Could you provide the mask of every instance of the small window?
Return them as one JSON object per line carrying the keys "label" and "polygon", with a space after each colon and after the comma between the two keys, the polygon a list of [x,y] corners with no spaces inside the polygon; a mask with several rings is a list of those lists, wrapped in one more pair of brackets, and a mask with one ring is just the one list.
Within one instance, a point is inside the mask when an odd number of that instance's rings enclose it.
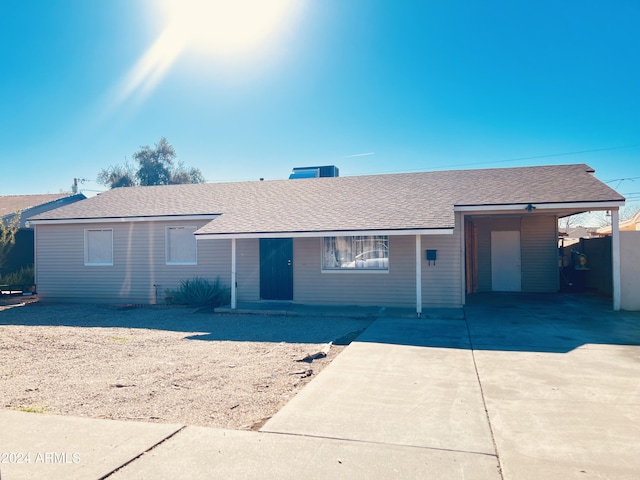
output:
{"label": "small window", "polygon": [[388,270],[389,262],[388,236],[342,236],[340,237],[324,237],[323,248],[323,270]]}
{"label": "small window", "polygon": [[166,263],[176,265],[193,265],[197,264],[197,248],[195,235],[196,227],[167,227],[166,232]]}
{"label": "small window", "polygon": [[85,230],[85,266],[113,266],[113,229],[91,229],[89,230]]}

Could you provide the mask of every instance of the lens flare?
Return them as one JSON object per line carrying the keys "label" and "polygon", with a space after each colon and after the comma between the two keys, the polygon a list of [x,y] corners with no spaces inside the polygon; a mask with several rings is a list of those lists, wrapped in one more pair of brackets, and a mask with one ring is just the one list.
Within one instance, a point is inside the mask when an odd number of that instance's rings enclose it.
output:
{"label": "lens flare", "polygon": [[211,59],[223,63],[230,64],[246,62],[253,56],[266,55],[271,47],[291,23],[298,12],[301,2],[297,0],[166,0],[160,3],[160,12],[165,25],[157,39],[141,57],[129,72],[118,92],[116,104],[123,103],[134,94],[144,97],[149,94],[181,55],[188,51],[201,55],[204,59]]}

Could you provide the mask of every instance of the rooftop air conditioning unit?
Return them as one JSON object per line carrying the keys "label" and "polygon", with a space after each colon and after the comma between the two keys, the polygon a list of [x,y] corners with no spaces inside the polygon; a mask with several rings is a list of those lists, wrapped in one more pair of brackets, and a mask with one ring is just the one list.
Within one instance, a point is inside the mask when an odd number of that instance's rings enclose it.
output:
{"label": "rooftop air conditioning unit", "polygon": [[319,177],[339,177],[339,170],[336,166],[330,165],[328,166],[321,166],[299,167],[295,167],[289,177],[289,179],[316,178]]}

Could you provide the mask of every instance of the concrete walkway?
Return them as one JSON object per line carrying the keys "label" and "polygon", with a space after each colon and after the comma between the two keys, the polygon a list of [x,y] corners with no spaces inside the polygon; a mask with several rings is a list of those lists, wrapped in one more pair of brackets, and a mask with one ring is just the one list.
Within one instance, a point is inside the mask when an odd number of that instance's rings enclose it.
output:
{"label": "concrete walkway", "polygon": [[[465,308],[465,317],[441,319],[379,318],[258,432],[234,431],[188,426],[94,420],[0,410],[0,470],[3,480],[41,478],[81,479],[240,478],[329,478],[537,479],[640,479],[640,342],[640,314],[609,311],[607,303],[587,296],[528,296],[478,297]],[[18,455],[30,452],[30,463],[18,463]]]}

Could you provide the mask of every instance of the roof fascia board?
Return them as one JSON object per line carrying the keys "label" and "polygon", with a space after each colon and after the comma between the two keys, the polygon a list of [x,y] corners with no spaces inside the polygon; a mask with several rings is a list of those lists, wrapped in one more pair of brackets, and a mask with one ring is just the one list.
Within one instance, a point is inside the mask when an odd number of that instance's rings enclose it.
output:
{"label": "roof fascia board", "polygon": [[[586,211],[600,209],[605,210],[610,208],[621,207],[625,205],[625,201],[610,201],[606,202],[587,202],[565,203],[530,203],[537,210],[579,209]],[[525,210],[529,204],[520,204],[494,205],[463,205],[454,207],[454,211],[463,212],[494,211],[504,211]]]}
{"label": "roof fascia board", "polygon": [[451,228],[423,229],[389,230],[369,230],[347,231],[315,231],[295,232],[233,233],[195,233],[197,240],[214,239],[244,239],[267,238],[307,238],[333,236],[357,236],[380,235],[396,236],[405,235],[432,235],[453,234],[453,227]]}
{"label": "roof fascia board", "polygon": [[58,224],[79,224],[102,223],[118,223],[141,222],[174,221],[194,221],[205,220],[210,221],[220,216],[220,214],[207,214],[203,215],[175,215],[157,216],[125,217],[110,217],[90,218],[68,219],[51,219],[29,220],[29,223],[33,225]]}

